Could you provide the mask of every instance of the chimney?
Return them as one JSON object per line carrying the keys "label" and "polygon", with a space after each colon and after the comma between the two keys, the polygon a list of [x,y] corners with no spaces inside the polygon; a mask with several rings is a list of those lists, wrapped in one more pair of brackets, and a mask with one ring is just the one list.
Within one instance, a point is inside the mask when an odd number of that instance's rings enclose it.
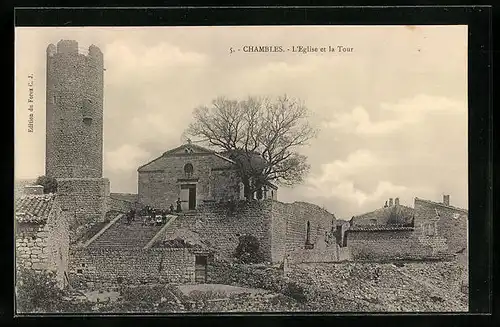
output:
{"label": "chimney", "polygon": [[26,185],[24,189],[24,193],[27,195],[43,195],[44,193],[44,189],[42,185]]}
{"label": "chimney", "polygon": [[449,199],[450,201],[450,196],[448,195],[443,195],[443,204],[447,205],[448,207],[450,204]]}
{"label": "chimney", "polygon": [[393,205],[393,198],[390,198],[389,201],[389,207],[392,207]]}
{"label": "chimney", "polygon": [[399,198],[395,198],[395,205],[398,206],[399,204]]}

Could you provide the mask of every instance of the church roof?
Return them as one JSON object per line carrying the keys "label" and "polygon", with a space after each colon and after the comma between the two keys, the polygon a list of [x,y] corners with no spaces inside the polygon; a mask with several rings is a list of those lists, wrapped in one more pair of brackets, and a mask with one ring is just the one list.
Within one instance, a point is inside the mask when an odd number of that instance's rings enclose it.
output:
{"label": "church roof", "polygon": [[222,155],[213,150],[205,148],[201,146],[194,144],[188,142],[165,152],[160,156],[145,164],[139,167],[137,171],[149,171],[159,169],[163,169],[163,167],[160,159],[169,157],[174,156],[183,155],[191,153],[213,155],[221,159],[230,163],[235,164],[233,160]]}
{"label": "church roof", "polygon": [[17,199],[15,203],[15,219],[20,223],[46,223],[50,213],[55,203],[56,195],[51,193],[50,194],[36,195],[24,195]]}

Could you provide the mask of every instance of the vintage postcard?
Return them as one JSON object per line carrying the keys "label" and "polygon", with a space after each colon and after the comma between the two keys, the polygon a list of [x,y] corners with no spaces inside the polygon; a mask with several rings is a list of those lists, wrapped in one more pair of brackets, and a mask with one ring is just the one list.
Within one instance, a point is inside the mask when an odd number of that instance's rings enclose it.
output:
{"label": "vintage postcard", "polygon": [[15,28],[15,211],[16,313],[138,314],[300,312],[366,313],[370,312],[468,312],[468,207],[467,26],[424,26],[87,27]]}

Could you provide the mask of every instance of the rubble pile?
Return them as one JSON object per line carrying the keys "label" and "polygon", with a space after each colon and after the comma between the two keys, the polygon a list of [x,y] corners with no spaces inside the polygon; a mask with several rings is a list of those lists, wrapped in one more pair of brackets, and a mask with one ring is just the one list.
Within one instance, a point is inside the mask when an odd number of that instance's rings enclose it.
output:
{"label": "rubble pile", "polygon": [[402,312],[406,311],[423,312],[467,311],[467,296],[459,292],[458,288],[451,286],[461,276],[456,272],[461,270],[454,263],[434,262],[426,263],[406,263],[401,267],[391,264],[369,263],[347,263],[334,265],[330,264],[302,265],[296,266],[290,273],[289,278],[303,281],[332,294],[332,302],[339,298],[352,302],[358,303],[360,310],[366,311],[391,312]]}

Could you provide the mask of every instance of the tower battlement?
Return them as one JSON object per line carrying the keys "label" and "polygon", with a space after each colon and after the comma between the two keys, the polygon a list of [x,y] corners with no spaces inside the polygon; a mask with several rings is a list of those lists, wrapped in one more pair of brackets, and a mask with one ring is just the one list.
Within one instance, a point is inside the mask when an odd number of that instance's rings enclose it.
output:
{"label": "tower battlement", "polygon": [[49,44],[47,48],[47,56],[52,57],[56,55],[80,55],[87,56],[92,58],[103,59],[103,54],[99,47],[93,44],[88,47],[89,48],[84,48],[80,47],[78,42],[74,40],[60,40],[57,45]]}

